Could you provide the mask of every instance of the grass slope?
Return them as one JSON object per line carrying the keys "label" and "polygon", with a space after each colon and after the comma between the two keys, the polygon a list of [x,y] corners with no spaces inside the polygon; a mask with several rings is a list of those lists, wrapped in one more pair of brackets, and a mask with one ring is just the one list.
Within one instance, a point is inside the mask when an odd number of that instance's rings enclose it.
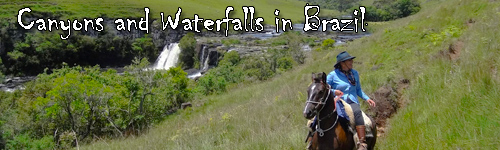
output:
{"label": "grass slope", "polygon": [[[497,72],[500,65],[500,40],[495,36],[500,34],[498,12],[499,2],[487,0],[453,0],[451,1],[427,1],[422,3],[423,9],[418,14],[396,21],[381,23],[371,23],[370,27],[375,31],[372,36],[363,38],[350,43],[344,47],[338,47],[330,51],[315,52],[307,64],[267,82],[243,85],[220,95],[207,97],[193,102],[202,106],[178,112],[144,135],[138,137],[119,140],[104,140],[82,147],[82,149],[302,149],[306,146],[303,140],[306,133],[305,120],[301,113],[304,105],[306,88],[310,81],[311,72],[330,72],[337,53],[346,50],[357,57],[355,67],[361,74],[362,85],[366,93],[372,93],[380,86],[394,83],[402,79],[410,79],[410,87],[403,91],[398,100],[404,106],[389,122],[386,133],[378,139],[377,149],[500,149],[500,143],[497,139],[500,134],[500,100],[500,78]],[[450,46],[460,42],[459,56],[451,61],[446,53]],[[379,69],[371,69],[377,65]]]}
{"label": "grass slope", "polygon": [[[175,17],[178,7],[182,7],[182,14],[181,18],[194,18],[193,14],[198,14],[200,18],[211,19],[220,19],[225,18],[225,10],[227,6],[233,6],[235,10],[231,12],[231,17],[243,19],[243,13],[242,6],[255,6],[255,18],[264,16],[264,21],[268,24],[274,24],[274,13],[275,9],[281,10],[278,18],[283,18],[290,19],[295,23],[301,23],[304,19],[304,10],[305,2],[296,0],[256,0],[250,1],[236,0],[213,0],[209,1],[195,0],[148,0],[144,1],[124,0],[109,0],[105,1],[101,0],[25,0],[20,1],[8,0],[0,0],[0,18],[7,18],[16,19],[19,10],[25,7],[29,7],[36,12],[46,12],[61,15],[65,18],[95,18],[105,15],[112,18],[137,17],[144,17],[144,7],[149,7],[151,11],[149,16],[155,19],[160,19],[160,12],[164,12],[165,17],[169,15]],[[321,9],[320,15],[325,16],[331,16],[339,13],[325,9]]]}

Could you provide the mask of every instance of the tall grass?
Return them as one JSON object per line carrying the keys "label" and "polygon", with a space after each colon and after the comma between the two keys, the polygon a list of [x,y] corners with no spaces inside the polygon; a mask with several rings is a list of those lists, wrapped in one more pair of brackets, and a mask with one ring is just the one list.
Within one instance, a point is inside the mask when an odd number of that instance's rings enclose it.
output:
{"label": "tall grass", "polygon": [[[336,54],[345,50],[357,57],[355,67],[361,74],[362,85],[366,93],[372,93],[380,86],[394,83],[402,79],[410,79],[410,87],[403,91],[398,100],[404,107],[398,111],[396,115],[390,119],[384,135],[378,139],[377,149],[496,149],[500,148],[500,109],[500,78],[498,74],[500,50],[500,41],[497,37],[500,31],[496,29],[499,25],[498,10],[499,2],[487,0],[454,0],[452,1],[423,1],[423,9],[415,15],[394,21],[383,23],[370,23],[369,27],[375,32],[371,36],[356,40],[344,46],[322,51],[315,51],[306,64],[282,75],[265,82],[250,84],[243,84],[220,95],[201,98],[193,103],[200,106],[178,112],[149,132],[139,137],[116,140],[104,140],[84,146],[85,149],[302,149],[306,146],[303,142],[307,130],[301,113],[304,105],[306,88],[310,81],[311,72],[328,72],[332,69]],[[464,43],[457,60],[450,60],[439,51],[447,51],[449,45],[460,41]],[[378,69],[371,69],[378,65]]]}
{"label": "tall grass", "polygon": [[[494,17],[499,3],[490,1],[449,1],[427,6],[422,12],[412,17],[392,22],[400,27],[389,27],[385,29],[385,33],[371,38],[380,38],[384,45],[395,44],[387,48],[396,50],[392,52],[382,50],[378,52],[392,56],[403,56],[400,62],[390,60],[389,64],[396,64],[397,76],[402,76],[411,80],[411,87],[402,96],[407,104],[406,108],[402,109],[390,121],[387,134],[379,141],[378,149],[500,149],[500,142],[496,139],[500,134],[499,128],[500,121],[496,118],[500,117],[498,96],[500,91],[499,79],[496,73],[499,66],[497,58],[500,54],[497,35],[499,31],[491,28],[498,26],[498,17]],[[451,61],[440,55],[438,51],[447,51],[450,44],[458,42],[462,41],[464,45],[457,60]],[[410,55],[398,55],[402,51],[410,52]],[[405,39],[395,40],[402,37],[397,35],[405,35]],[[445,36],[435,36],[440,34]]]}

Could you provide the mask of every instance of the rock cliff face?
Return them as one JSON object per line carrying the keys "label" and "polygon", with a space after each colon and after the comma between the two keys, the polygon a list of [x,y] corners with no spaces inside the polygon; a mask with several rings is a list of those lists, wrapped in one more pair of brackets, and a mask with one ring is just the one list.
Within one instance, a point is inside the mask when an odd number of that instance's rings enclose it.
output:
{"label": "rock cliff face", "polygon": [[[162,22],[158,20],[154,20],[149,23],[149,37],[153,39],[153,42],[156,46],[158,51],[161,51],[164,46],[173,43],[178,42],[186,32],[182,30],[182,26],[178,26],[175,31],[169,28],[162,30]],[[105,18],[103,26],[105,26],[105,31],[100,31],[103,32],[108,32],[113,34],[113,35],[132,40],[143,37],[148,33],[139,29],[133,29],[130,31],[119,31],[115,28],[118,26],[114,22],[115,19]],[[101,34],[97,31],[93,30],[85,32],[81,32],[84,34],[96,38]]]}
{"label": "rock cliff face", "polygon": [[206,71],[211,67],[217,66],[218,64],[219,58],[222,54],[217,49],[223,45],[221,44],[198,44],[196,50],[197,55],[198,53],[198,59],[200,63],[199,69],[204,72],[205,71]]}

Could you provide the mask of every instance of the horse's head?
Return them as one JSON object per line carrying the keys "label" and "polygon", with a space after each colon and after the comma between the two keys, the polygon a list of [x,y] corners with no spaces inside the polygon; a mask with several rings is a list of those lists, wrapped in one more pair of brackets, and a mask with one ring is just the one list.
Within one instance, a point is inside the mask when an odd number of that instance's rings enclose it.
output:
{"label": "horse's head", "polygon": [[324,106],[330,93],[328,84],[326,82],[326,75],[323,71],[323,73],[312,73],[312,82],[309,86],[307,92],[307,98],[306,105],[304,109],[303,114],[305,118],[310,119],[316,115]]}

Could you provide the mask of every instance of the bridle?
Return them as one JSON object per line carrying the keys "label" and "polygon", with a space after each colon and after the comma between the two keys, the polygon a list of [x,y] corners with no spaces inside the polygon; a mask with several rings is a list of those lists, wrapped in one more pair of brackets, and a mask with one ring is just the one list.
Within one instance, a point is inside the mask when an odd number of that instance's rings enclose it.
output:
{"label": "bridle", "polygon": [[[306,103],[310,103],[317,104],[315,107],[316,113],[317,115],[315,116],[319,117],[320,112],[322,111],[331,93],[331,86],[327,84],[328,85],[327,87],[328,93],[327,93],[321,98],[319,102],[308,100],[307,99]],[[316,127],[316,131],[314,132],[318,132],[320,137],[324,136],[324,133],[332,129],[337,124],[338,118],[338,114],[335,121],[332,125],[332,126],[325,130],[321,129],[320,124],[321,121],[330,117],[336,112],[336,106],[333,111],[329,114],[319,119]],[[318,110],[317,107],[320,105],[322,105],[321,109]]]}

